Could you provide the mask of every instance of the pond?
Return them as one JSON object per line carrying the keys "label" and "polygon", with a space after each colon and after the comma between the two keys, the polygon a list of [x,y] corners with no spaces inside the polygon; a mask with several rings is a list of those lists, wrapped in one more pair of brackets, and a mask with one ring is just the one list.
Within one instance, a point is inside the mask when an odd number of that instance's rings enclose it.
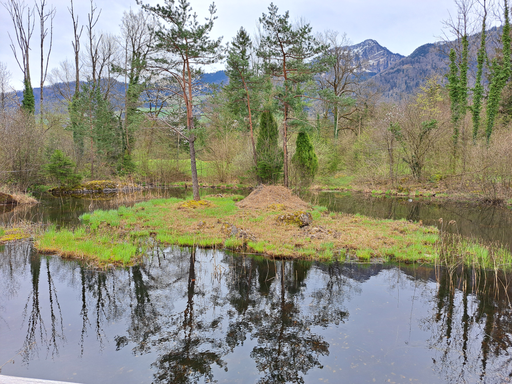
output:
{"label": "pond", "polygon": [[[7,375],[86,383],[284,383],[343,382],[475,382],[500,383],[512,381],[512,349],[511,276],[465,269],[451,270],[422,266],[374,265],[274,261],[210,250],[160,248],[140,266],[106,271],[89,270],[76,262],[37,254],[29,241],[0,247],[0,373]],[[386,218],[418,221],[512,248],[512,210],[502,207],[378,197],[364,195],[323,192],[305,197],[314,204],[327,206],[330,210]],[[42,197],[40,205],[0,211],[0,222],[9,224],[21,220],[40,221],[63,226],[78,226],[80,214],[97,209],[111,209],[154,198],[190,196],[190,190],[173,188],[148,190],[131,194],[72,197]],[[249,191],[223,191],[202,189],[201,194],[236,193],[246,195]],[[451,220],[457,221],[455,225],[445,226]]]}
{"label": "pond", "polygon": [[502,383],[511,381],[512,325],[510,276],[462,269],[452,270],[392,265],[328,264],[305,262],[276,262],[256,257],[245,257],[220,251],[171,248],[157,249],[141,266],[107,271],[84,269],[79,263],[37,254],[29,242],[8,244],[0,249],[0,366],[2,374],[83,383],[337,383],[397,382],[442,383],[481,382]]}

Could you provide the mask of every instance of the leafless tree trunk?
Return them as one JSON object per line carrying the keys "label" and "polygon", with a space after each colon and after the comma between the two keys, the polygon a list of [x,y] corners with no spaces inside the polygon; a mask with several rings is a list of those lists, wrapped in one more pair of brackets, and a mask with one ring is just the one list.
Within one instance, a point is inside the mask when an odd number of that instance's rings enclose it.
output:
{"label": "leafless tree trunk", "polygon": [[80,46],[80,40],[83,30],[83,26],[79,27],[79,20],[78,15],[75,15],[74,10],[73,0],[70,0],[70,6],[68,10],[71,16],[73,25],[73,39],[72,44],[74,52],[75,70],[75,95],[79,94],[80,88],[80,64],[79,60]]}
{"label": "leafless tree trunk", "polygon": [[[37,12],[39,16],[40,26],[40,67],[41,71],[40,76],[40,117],[41,127],[43,123],[44,108],[43,103],[44,97],[43,95],[44,85],[48,72],[48,68],[49,60],[52,48],[53,38],[53,21],[57,10],[51,6],[49,10],[45,10],[46,5],[46,0],[40,0],[36,5]],[[47,53],[45,55],[45,40],[49,33],[49,41]],[[46,26],[47,22],[50,22],[50,28]]]}
{"label": "leafless tree trunk", "polygon": [[95,34],[94,29],[98,21],[101,14],[101,9],[97,15],[97,7],[93,4],[93,0],[91,0],[90,5],[90,12],[88,15],[88,22],[86,26],[87,33],[88,39],[88,44],[89,56],[93,86],[96,86],[98,80],[97,75],[97,68],[99,60],[99,54],[101,41],[103,36],[101,34],[98,39]]}
{"label": "leafless tree trunk", "polygon": [[[18,64],[24,75],[24,81],[30,84],[31,80],[30,73],[29,55],[30,51],[30,40],[34,30],[35,20],[34,9],[27,6],[23,0],[10,0],[7,2],[2,4],[7,10],[10,16],[14,26],[16,42],[15,43],[9,33],[9,37],[11,42],[10,47]],[[18,55],[18,47],[20,52]]]}

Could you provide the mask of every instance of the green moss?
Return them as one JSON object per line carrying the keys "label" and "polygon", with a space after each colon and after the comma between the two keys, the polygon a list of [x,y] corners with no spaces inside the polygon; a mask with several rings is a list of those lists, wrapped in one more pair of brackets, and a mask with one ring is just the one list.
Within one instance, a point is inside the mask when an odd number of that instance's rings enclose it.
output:
{"label": "green moss", "polygon": [[201,200],[189,200],[184,202],[179,206],[182,208],[189,208],[194,209],[201,208],[205,207],[210,206],[211,203],[207,201]]}
{"label": "green moss", "polygon": [[[297,211],[292,213],[280,215],[275,219],[279,223],[283,223],[291,225],[296,225],[300,227],[303,227],[310,224],[312,222],[313,218],[311,213],[303,211]],[[316,213],[320,214],[319,212]]]}
{"label": "green moss", "polygon": [[22,228],[0,228],[0,244],[3,244],[8,242],[20,240],[30,238],[31,234],[26,230]]}
{"label": "green moss", "polygon": [[282,211],[286,210],[286,208],[284,204],[280,204],[274,203],[269,205],[268,205],[266,209],[269,211]]}

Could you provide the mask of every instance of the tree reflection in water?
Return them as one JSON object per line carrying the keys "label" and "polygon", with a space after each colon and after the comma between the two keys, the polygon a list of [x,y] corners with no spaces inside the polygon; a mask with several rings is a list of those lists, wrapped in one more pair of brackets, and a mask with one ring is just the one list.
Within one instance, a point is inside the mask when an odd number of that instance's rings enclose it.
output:
{"label": "tree reflection in water", "polygon": [[[141,382],[170,383],[195,383],[238,379],[262,383],[302,383],[315,376],[325,364],[321,376],[336,381],[336,375],[331,370],[343,370],[351,379],[365,374],[364,370],[345,371],[354,362],[367,361],[372,375],[387,374],[399,368],[401,358],[419,365],[428,376],[427,382],[511,382],[512,321],[510,280],[503,274],[485,273],[464,268],[450,269],[420,267],[360,266],[336,263],[326,264],[291,261],[272,261],[262,258],[231,255],[224,252],[169,248],[155,251],[145,264],[136,267],[106,271],[96,271],[56,258],[42,257],[32,252],[30,243],[8,244],[0,255],[0,337],[8,337],[16,342],[16,349],[2,345],[0,366],[19,352],[26,366],[33,360],[73,361],[69,356],[79,356],[75,365],[102,363],[109,367],[116,359],[123,360],[118,370],[128,367],[139,373]],[[409,332],[409,336],[401,337],[391,346],[389,337],[370,333],[392,326]],[[395,292],[400,306],[411,305],[410,309],[400,308],[410,321],[399,318],[388,304],[389,292]],[[354,345],[368,348],[374,356],[358,352]],[[117,382],[125,382],[128,374],[118,373]],[[401,366],[413,378],[414,368]],[[13,331],[21,334],[16,339],[10,338]],[[77,381],[93,382],[85,376]],[[371,296],[374,288],[380,295]],[[15,329],[21,322],[22,330]]]}
{"label": "tree reflection in water", "polygon": [[[348,313],[340,310],[341,306],[328,308],[335,301],[340,298],[336,293],[341,291],[331,289],[326,295],[314,294],[313,306],[321,310],[306,314],[304,306],[304,291],[307,274],[313,264],[309,262],[275,262],[264,259],[239,257],[233,259],[227,283],[229,288],[228,301],[236,312],[230,311],[231,314],[226,339],[230,351],[243,344],[248,336],[258,341],[250,355],[254,360],[261,375],[258,383],[304,382],[303,377],[314,367],[323,368],[318,358],[329,354],[329,345],[320,335],[313,332],[311,328],[331,323],[338,323],[347,317]],[[329,278],[328,283],[332,287],[336,278]],[[337,303],[342,304],[343,298]]]}
{"label": "tree reflection in water", "polygon": [[[37,354],[40,346],[45,346],[47,351],[53,357],[59,353],[59,340],[64,340],[64,333],[62,315],[57,295],[51,273],[48,259],[42,259],[30,246],[25,249],[27,249],[29,255],[32,290],[27,299],[23,315],[23,318],[27,325],[27,331],[21,354],[24,362],[28,364],[33,354]],[[50,331],[49,335],[41,313],[40,290],[39,292],[40,283],[41,265],[44,261],[46,265],[47,275],[46,282],[48,286],[48,304],[43,304],[43,308],[49,308],[50,314]]]}
{"label": "tree reflection in water", "polygon": [[488,272],[461,267],[457,269],[439,268],[436,272],[438,282],[433,315],[422,321],[423,328],[432,331],[428,344],[432,350],[437,351],[437,355],[433,360],[434,368],[449,382],[460,382],[489,381],[510,382],[512,375],[512,359],[510,353],[512,346],[512,311],[511,302],[512,292],[510,277],[499,272],[488,271]]}
{"label": "tree reflection in water", "polygon": [[212,365],[216,364],[222,367],[226,364],[221,359],[222,353],[219,343],[211,334],[220,319],[215,319],[209,322],[201,316],[206,313],[207,308],[203,307],[194,310],[194,298],[196,294],[196,272],[195,268],[196,258],[196,251],[193,247],[190,252],[186,294],[187,299],[185,311],[172,315],[169,321],[172,328],[163,333],[158,340],[158,344],[164,352],[153,365],[158,370],[154,377],[156,383],[197,383],[202,376],[209,382],[213,381]]}

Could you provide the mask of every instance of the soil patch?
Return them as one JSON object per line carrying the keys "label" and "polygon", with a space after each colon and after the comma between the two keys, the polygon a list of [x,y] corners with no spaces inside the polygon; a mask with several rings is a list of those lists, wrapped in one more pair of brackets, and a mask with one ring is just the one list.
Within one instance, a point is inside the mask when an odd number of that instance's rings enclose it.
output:
{"label": "soil patch", "polygon": [[[257,188],[249,195],[244,199],[236,204],[239,208],[252,209],[262,209],[299,211],[298,210],[304,211],[310,208],[309,204],[305,202],[297,196],[292,193],[289,189],[282,186],[268,186],[262,185]],[[276,209],[277,206],[280,209]]]}

